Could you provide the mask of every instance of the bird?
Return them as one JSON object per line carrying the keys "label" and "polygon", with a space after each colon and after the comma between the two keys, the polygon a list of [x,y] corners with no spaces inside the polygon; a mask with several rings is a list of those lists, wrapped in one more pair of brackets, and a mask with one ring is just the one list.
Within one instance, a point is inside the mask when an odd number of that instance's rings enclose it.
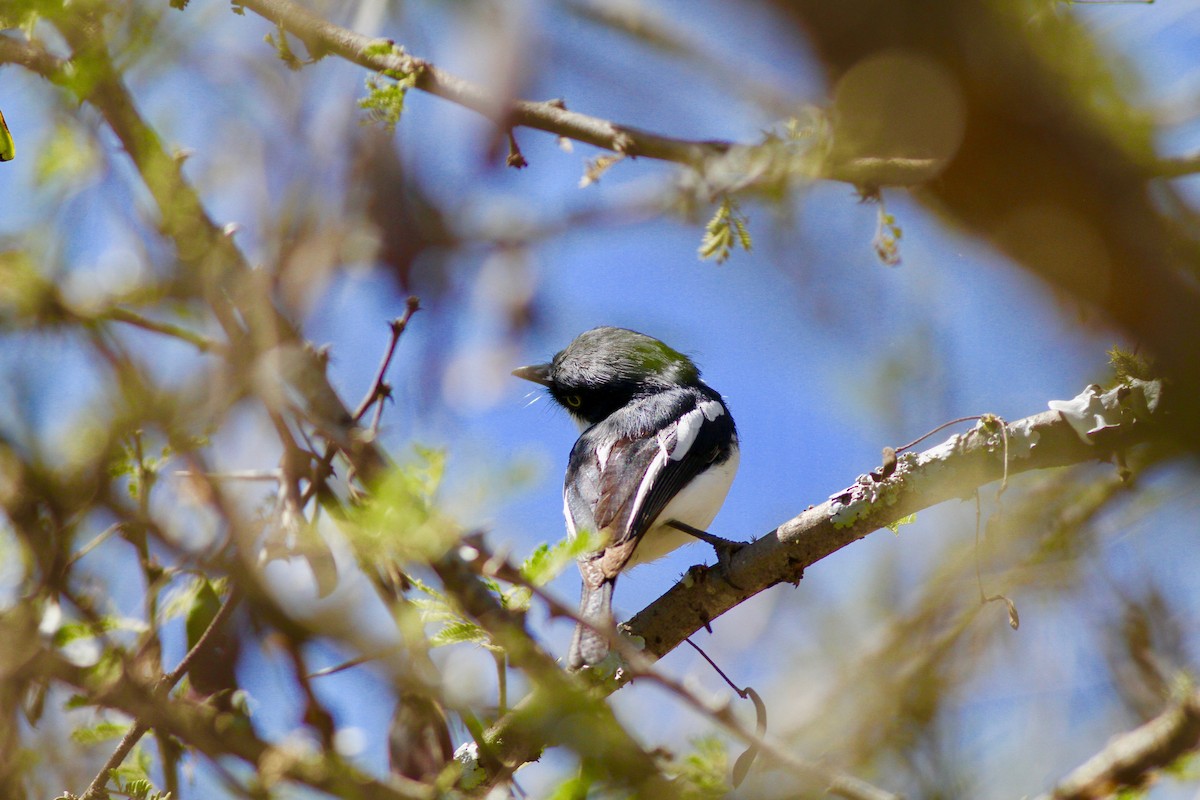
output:
{"label": "bird", "polygon": [[701,372],[692,359],[651,336],[624,328],[604,326],[583,332],[547,363],[519,367],[512,375],[546,386],[553,401],[567,411],[582,430],[568,457],[563,493],[567,534],[573,539],[585,530],[599,535],[599,548],[578,558],[582,581],[579,617],[588,623],[576,627],[568,655],[571,670],[598,664],[609,654],[609,638],[597,632],[612,628],[612,593],[620,572],[662,557],[696,537],[716,546],[729,543],[705,532],[725,500],[740,459],[736,425],[722,396],[701,380]]}

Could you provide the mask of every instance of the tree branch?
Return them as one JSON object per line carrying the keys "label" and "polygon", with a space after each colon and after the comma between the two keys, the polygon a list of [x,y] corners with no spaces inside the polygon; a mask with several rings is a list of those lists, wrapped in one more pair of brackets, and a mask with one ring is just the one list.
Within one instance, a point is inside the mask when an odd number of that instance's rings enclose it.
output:
{"label": "tree branch", "polygon": [[[497,97],[481,87],[393,46],[390,40],[374,39],[339,26],[288,0],[237,0],[237,5],[247,8],[301,39],[312,53],[331,53],[366,68],[386,74],[415,76],[413,87],[481,114],[506,132],[515,127],[528,127],[625,155],[669,161],[701,169],[720,159],[729,159],[729,165],[719,171],[724,175],[733,176],[739,190],[758,179],[771,158],[760,155],[761,146],[720,140],[691,140],[671,137],[566,109],[563,100],[535,101]],[[826,158],[813,148],[813,156],[791,167],[809,179],[823,178],[870,186],[917,186],[936,174],[937,159],[883,156]]]}
{"label": "tree branch", "polygon": [[164,704],[154,691],[125,675],[105,685],[99,685],[95,672],[72,664],[54,652],[44,651],[40,657],[32,660],[27,669],[28,674],[59,681],[99,700],[101,704],[129,715],[151,727],[169,734],[213,760],[234,757],[265,773],[270,781],[288,780],[337,797],[369,797],[381,800],[433,800],[437,795],[436,788],[395,775],[386,782],[371,778],[339,759],[317,759],[264,742],[248,727],[230,725],[210,706],[179,701]]}
{"label": "tree branch", "polygon": [[[625,624],[631,634],[645,639],[647,652],[660,657],[721,615],[760,592],[779,583],[799,581],[805,569],[846,546],[913,513],[956,497],[967,497],[978,488],[1005,475],[1004,436],[1009,452],[1007,475],[1109,458],[1116,451],[1148,439],[1156,422],[1158,384],[1138,383],[1133,388],[1119,387],[1099,396],[1090,388],[1074,400],[1080,410],[1048,411],[1007,424],[1003,436],[999,428],[989,430],[984,423],[920,454],[901,454],[895,473],[885,479],[864,475],[856,484],[786,522],[733,555],[727,581],[713,568],[697,569]],[[1072,423],[1091,427],[1091,413],[1105,413],[1108,426],[1082,437]],[[1134,411],[1142,396],[1152,396],[1150,407]]]}
{"label": "tree branch", "polygon": [[1037,800],[1094,800],[1113,796],[1123,789],[1141,789],[1150,781],[1155,771],[1168,767],[1181,757],[1200,748],[1200,692],[1194,692],[1179,703],[1170,707],[1157,717],[1137,728],[1115,737],[1098,753],[1066,777],[1048,794],[1040,796]]}
{"label": "tree branch", "polygon": [[[464,539],[483,554],[479,568],[481,574],[525,588],[547,606],[550,616],[568,619],[592,629],[609,640],[610,645],[624,662],[623,668],[629,680],[644,679],[657,685],[696,712],[708,718],[748,745],[756,748],[767,758],[803,779],[821,781],[831,794],[851,800],[898,800],[898,796],[874,786],[862,780],[818,763],[805,761],[770,739],[761,731],[752,731],[740,722],[730,706],[726,704],[716,706],[691,690],[681,682],[653,669],[653,659],[647,658],[629,639],[579,616],[573,609],[539,586],[526,579],[519,570],[500,556],[488,551],[482,541],[469,537]],[[697,648],[726,681],[733,685],[716,664]],[[747,695],[734,687],[744,699]]]}
{"label": "tree branch", "polygon": [[380,53],[381,40],[362,35],[332,23],[289,0],[238,0],[237,4],[280,26],[303,41],[312,53],[333,53],[346,60],[377,72],[414,74],[416,88],[477,112],[505,129],[517,126],[533,128],[624,154],[690,164],[697,164],[728,151],[733,146],[729,142],[688,140],[659,135],[568,110],[561,101],[505,100],[491,95],[484,88],[449,73],[420,58],[405,53],[397,47]]}

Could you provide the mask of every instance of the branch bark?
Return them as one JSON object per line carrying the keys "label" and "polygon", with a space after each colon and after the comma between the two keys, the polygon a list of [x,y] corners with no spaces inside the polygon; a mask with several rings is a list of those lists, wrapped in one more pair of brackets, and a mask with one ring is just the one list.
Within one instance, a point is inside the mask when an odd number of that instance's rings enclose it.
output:
{"label": "branch bark", "polygon": [[237,0],[239,5],[282,27],[305,43],[311,53],[331,53],[373,71],[416,75],[415,88],[479,113],[504,129],[519,126],[540,130],[623,154],[696,165],[733,147],[730,142],[688,140],[661,135],[614,123],[608,120],[567,110],[561,100],[541,101],[509,100],[491,95],[483,88],[437,67],[426,60],[401,52],[379,53],[381,40],[365,36],[332,23],[289,0]]}
{"label": "branch bark", "polygon": [[1102,750],[1066,777],[1048,794],[1040,796],[1037,800],[1097,800],[1113,796],[1123,789],[1143,789],[1158,771],[1168,767],[1182,757],[1200,748],[1200,692],[1194,692],[1142,726],[1113,738]]}
{"label": "branch bark", "polygon": [[338,797],[370,797],[382,800],[433,800],[438,794],[434,787],[394,775],[386,782],[371,778],[345,762],[329,758],[317,759],[285,746],[273,746],[263,741],[247,726],[236,725],[207,705],[178,700],[166,702],[150,687],[142,685],[125,675],[101,686],[95,672],[69,663],[56,653],[44,651],[40,657],[32,660],[26,670],[29,677],[51,678],[73,687],[90,697],[97,697],[99,704],[125,713],[147,726],[176,737],[185,745],[215,760],[233,756],[257,771],[264,782],[292,781]]}
{"label": "branch bark", "polygon": [[[1090,388],[1073,401],[1079,408],[1046,411],[991,430],[984,424],[921,453],[900,455],[897,470],[889,477],[862,476],[856,484],[791,519],[734,554],[726,581],[715,567],[697,569],[625,624],[630,634],[645,639],[647,651],[660,658],[721,615],[760,592],[780,583],[800,581],[805,569],[841,549],[916,512],[953,498],[967,498],[987,483],[1024,472],[1108,459],[1121,450],[1146,440],[1154,432],[1158,415],[1157,384],[1135,384],[1134,388],[1119,387],[1101,395]],[[1095,414],[1105,414],[1107,426],[1087,435],[1086,430]],[[1154,397],[1150,409],[1137,397],[1147,393]]]}

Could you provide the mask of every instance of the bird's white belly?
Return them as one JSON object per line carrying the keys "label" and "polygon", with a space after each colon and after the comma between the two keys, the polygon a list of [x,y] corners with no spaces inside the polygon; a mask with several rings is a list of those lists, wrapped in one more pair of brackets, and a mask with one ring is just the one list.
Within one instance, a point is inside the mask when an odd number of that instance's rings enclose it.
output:
{"label": "bird's white belly", "polygon": [[688,534],[661,523],[672,519],[705,531],[723,504],[739,464],[740,454],[736,447],[724,463],[709,469],[697,477],[672,498],[658,518],[658,523],[645,534],[629,561],[630,567],[659,559],[681,546],[698,540]]}

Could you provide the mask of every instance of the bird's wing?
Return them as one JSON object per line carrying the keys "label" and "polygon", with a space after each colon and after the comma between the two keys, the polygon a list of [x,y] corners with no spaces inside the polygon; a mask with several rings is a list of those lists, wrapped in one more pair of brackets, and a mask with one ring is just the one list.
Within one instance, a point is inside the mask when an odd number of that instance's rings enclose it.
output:
{"label": "bird's wing", "polygon": [[733,422],[720,401],[683,389],[667,397],[659,396],[645,406],[634,405],[621,410],[586,431],[577,442],[570,456],[564,490],[565,512],[570,530],[592,529],[608,537],[607,546],[593,557],[601,559],[602,573],[607,577],[615,576],[626,564],[640,539],[679,490],[722,455],[732,440]]}

